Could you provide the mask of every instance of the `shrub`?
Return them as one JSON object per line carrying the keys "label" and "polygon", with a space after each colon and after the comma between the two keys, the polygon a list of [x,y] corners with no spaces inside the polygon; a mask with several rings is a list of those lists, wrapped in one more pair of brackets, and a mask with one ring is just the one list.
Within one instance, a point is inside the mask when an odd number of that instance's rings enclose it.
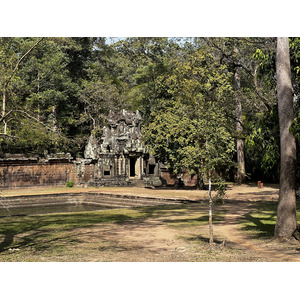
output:
{"label": "shrub", "polygon": [[70,188],[74,186],[74,181],[67,181],[66,183],[66,187],[70,187]]}

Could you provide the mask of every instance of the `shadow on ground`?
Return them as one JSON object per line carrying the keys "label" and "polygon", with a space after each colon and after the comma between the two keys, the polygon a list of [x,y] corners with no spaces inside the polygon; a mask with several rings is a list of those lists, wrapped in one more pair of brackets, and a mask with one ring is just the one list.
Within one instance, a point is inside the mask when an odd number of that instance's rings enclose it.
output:
{"label": "shadow on ground", "polygon": [[277,211],[277,203],[273,202],[263,202],[261,203],[253,204],[248,212],[242,215],[242,218],[240,219],[240,223],[242,226],[241,230],[247,231],[255,238],[272,238],[274,235]]}
{"label": "shadow on ground", "polygon": [[[123,225],[136,223],[136,227],[141,227],[144,221],[150,218],[163,218],[160,222],[169,221],[169,218],[176,218],[193,212],[201,206],[201,204],[193,204],[189,205],[183,204],[181,205],[170,205],[134,208],[130,209],[117,209],[88,212],[65,213],[28,216],[15,216],[5,217],[0,219],[0,237],[4,237],[0,245],[0,253],[8,250],[11,248],[29,248],[37,251],[49,249],[50,248],[63,246],[67,244],[74,244],[83,242],[79,238],[72,230],[79,228],[88,228],[101,223],[113,223]],[[191,218],[189,219],[172,220],[173,225],[177,222],[181,224],[191,222],[206,222],[208,218]]]}
{"label": "shadow on ground", "polygon": [[[0,244],[0,253],[9,249],[12,245],[18,248],[31,246],[38,250],[46,249],[52,247],[54,243],[61,241],[65,244],[67,241],[68,243],[81,242],[74,236],[72,236],[71,231],[76,228],[90,227],[96,224],[106,222],[123,223],[131,220],[135,218],[127,214],[113,213],[77,213],[55,214],[18,217],[10,217],[2,218],[0,222],[0,235],[4,235],[4,239]],[[17,235],[20,235],[19,240],[15,245],[14,240]]]}

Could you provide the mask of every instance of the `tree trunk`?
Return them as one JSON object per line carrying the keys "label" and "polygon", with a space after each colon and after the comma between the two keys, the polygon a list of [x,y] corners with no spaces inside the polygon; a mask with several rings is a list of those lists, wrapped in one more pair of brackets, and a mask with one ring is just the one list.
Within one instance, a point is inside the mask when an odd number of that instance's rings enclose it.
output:
{"label": "tree trunk", "polygon": [[3,133],[6,134],[7,134],[7,123],[4,117],[5,117],[6,111],[6,86],[4,86],[3,91],[3,96],[2,111],[2,115],[4,127]]}
{"label": "tree trunk", "polygon": [[52,108],[52,126],[53,132],[57,132],[58,130],[57,124],[56,111],[56,107],[55,104]]}
{"label": "tree trunk", "polygon": [[213,229],[212,214],[212,210],[213,206],[211,192],[211,171],[209,171],[209,243],[212,248],[213,244]]}
{"label": "tree trunk", "polygon": [[280,169],[280,183],[279,200],[277,212],[277,218],[275,230],[275,237],[278,238],[290,239],[297,228],[296,215],[295,177],[296,171],[296,145],[294,136],[291,134],[289,129],[294,118],[293,107],[293,93],[291,79],[291,74],[289,50],[289,43],[288,38],[277,38],[276,65],[277,87],[278,107],[280,134],[280,152],[281,156]]}
{"label": "tree trunk", "polygon": [[[234,81],[234,86],[236,98],[237,105],[236,108],[236,128],[238,135],[242,135],[241,134],[243,130],[242,123],[242,107],[240,95],[240,71],[238,67],[237,67],[235,72]],[[245,178],[245,169],[244,148],[244,140],[238,137],[237,140],[237,160],[238,166],[236,178],[237,183],[240,184],[244,182]]]}
{"label": "tree trunk", "polygon": [[204,190],[205,188],[203,176],[201,172],[200,172],[198,168],[197,167],[196,173],[197,177],[196,188],[199,190]]}
{"label": "tree trunk", "polygon": [[204,180],[203,182],[203,177],[199,175],[197,175],[197,181],[196,188],[199,190],[203,190],[205,189]]}

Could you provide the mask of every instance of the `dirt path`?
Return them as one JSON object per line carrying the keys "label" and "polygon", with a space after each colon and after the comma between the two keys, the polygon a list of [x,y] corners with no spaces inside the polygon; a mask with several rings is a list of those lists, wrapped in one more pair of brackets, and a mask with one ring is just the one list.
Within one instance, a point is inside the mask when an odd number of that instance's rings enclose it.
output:
{"label": "dirt path", "polygon": [[300,262],[300,254],[296,248],[296,251],[294,246],[292,249],[283,249],[283,245],[270,241],[266,243],[265,241],[259,241],[258,239],[254,239],[248,232],[242,231],[240,225],[243,215],[247,213],[251,208],[248,202],[243,204],[236,205],[232,204],[227,206],[227,212],[224,219],[221,223],[214,226],[215,230],[215,234],[219,236],[219,238],[228,240],[226,242],[233,244],[233,247],[240,247],[246,249],[251,250],[255,252],[259,255],[271,261],[289,261]]}
{"label": "dirt path", "polygon": [[[199,261],[263,261],[284,262],[291,261],[296,262],[300,261],[300,252],[294,246],[289,249],[284,245],[267,242],[255,238],[245,231],[242,231],[239,224],[243,215],[251,210],[251,203],[242,203],[237,204],[226,204],[220,208],[225,208],[227,212],[221,222],[217,222],[214,226],[214,235],[217,243],[213,251],[210,250],[208,243],[208,225],[194,226],[180,226],[176,227],[170,226],[174,220],[174,216],[164,216],[147,219],[143,221],[136,221],[123,224],[112,224],[98,225],[88,229],[81,229],[78,235],[83,243],[98,243],[96,251],[90,253],[85,259],[91,261],[127,261],[131,262],[138,261],[142,262]],[[199,206],[195,212],[190,212],[188,215],[197,218],[201,212],[206,211],[207,207]],[[226,238],[226,247],[221,247],[220,242]]]}
{"label": "dirt path", "polygon": [[[156,215],[149,218],[122,223],[105,223],[86,228],[77,228],[73,233],[80,241],[80,245],[75,245],[67,255],[55,260],[70,261],[143,261],[147,262],[158,261],[273,261],[300,261],[300,246],[289,246],[272,242],[266,239],[259,239],[248,231],[242,230],[240,226],[243,216],[252,211],[256,202],[276,201],[278,197],[278,188],[272,186],[259,189],[254,186],[230,186],[227,192],[227,198],[225,204],[216,207],[215,209],[226,210],[220,221],[214,223],[214,236],[217,243],[215,249],[211,251],[208,244],[208,225],[190,226],[190,220],[198,221],[200,215],[205,215],[208,208],[204,205],[193,204],[195,208],[170,214]],[[105,193],[135,195],[147,197],[153,197],[196,200],[207,199],[207,191],[188,190],[151,190],[139,188],[103,188],[89,190]],[[12,195],[16,193],[28,193],[32,194],[50,192],[42,189],[36,191],[32,189],[23,191],[6,191],[7,195]],[[226,247],[220,247],[221,241],[226,239]],[[60,190],[55,188],[55,192],[59,191],[64,192],[64,188]],[[53,258],[44,258],[46,261]],[[78,188],[78,192],[83,191]]]}
{"label": "dirt path", "polygon": [[91,240],[96,239],[100,241],[98,249],[99,251],[97,255],[93,254],[92,261],[115,261],[120,262],[124,261],[129,262],[155,262],[186,261],[191,259],[182,255],[186,248],[186,244],[177,239],[174,231],[158,220],[147,220],[141,224],[140,222],[131,224],[122,225],[110,224],[103,226],[97,226],[93,231],[83,232],[82,239],[86,241],[87,239]]}

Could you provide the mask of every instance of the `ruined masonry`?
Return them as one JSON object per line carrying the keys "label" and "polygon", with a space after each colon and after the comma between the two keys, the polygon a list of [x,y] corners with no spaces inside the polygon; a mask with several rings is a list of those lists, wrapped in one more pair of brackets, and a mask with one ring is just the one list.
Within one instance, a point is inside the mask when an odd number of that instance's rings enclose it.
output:
{"label": "ruined masonry", "polygon": [[95,186],[120,186],[145,184],[154,185],[161,185],[159,163],[156,162],[154,157],[149,155],[147,147],[144,146],[141,139],[141,116],[139,111],[134,112],[123,110],[121,112],[115,113],[111,111],[108,116],[108,125],[103,127],[103,132],[99,146],[95,137],[91,135],[84,154],[86,160],[80,165],[92,163],[96,161],[93,179],[89,184]]}
{"label": "ruined masonry", "polygon": [[134,112],[123,110],[117,113],[110,112],[107,121],[107,126],[103,128],[103,133],[99,141],[92,134],[85,149],[84,158],[73,159],[70,154],[59,153],[54,155],[49,155],[43,159],[36,156],[32,157],[24,154],[12,154],[6,153],[0,160],[0,188],[7,188],[37,186],[56,185],[65,185],[67,181],[74,181],[75,185],[84,186],[127,186],[131,185],[144,186],[159,186],[163,183],[169,185],[173,185],[176,181],[176,176],[164,168],[162,164],[156,162],[154,157],[149,155],[147,148],[142,142],[141,137],[141,116],[138,111]]}

